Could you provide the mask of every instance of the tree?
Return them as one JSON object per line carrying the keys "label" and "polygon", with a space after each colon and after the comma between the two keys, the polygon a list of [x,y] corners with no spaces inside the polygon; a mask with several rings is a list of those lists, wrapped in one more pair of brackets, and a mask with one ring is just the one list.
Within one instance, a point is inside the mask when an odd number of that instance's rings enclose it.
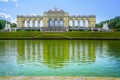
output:
{"label": "tree", "polygon": [[120,29],[120,22],[116,24],[116,29]]}
{"label": "tree", "polygon": [[100,27],[101,28],[103,24],[107,22],[109,27],[109,28],[114,29],[120,29],[120,16],[118,16],[114,18],[109,20],[103,21],[98,24],[96,24],[96,27]]}
{"label": "tree", "polygon": [[3,29],[5,26],[6,21],[4,20],[0,20],[0,29]]}
{"label": "tree", "polygon": [[10,26],[14,28],[18,26],[17,25],[16,23],[11,23]]}

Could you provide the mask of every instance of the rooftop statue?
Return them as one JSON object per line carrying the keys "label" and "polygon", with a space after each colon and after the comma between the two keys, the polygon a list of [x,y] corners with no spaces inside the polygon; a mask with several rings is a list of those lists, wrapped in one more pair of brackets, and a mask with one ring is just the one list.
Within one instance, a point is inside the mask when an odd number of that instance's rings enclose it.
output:
{"label": "rooftop statue", "polygon": [[58,9],[57,7],[53,7],[55,8],[48,10],[48,12],[54,12],[55,10],[55,12],[59,11],[60,12],[64,12],[64,10],[62,9]]}

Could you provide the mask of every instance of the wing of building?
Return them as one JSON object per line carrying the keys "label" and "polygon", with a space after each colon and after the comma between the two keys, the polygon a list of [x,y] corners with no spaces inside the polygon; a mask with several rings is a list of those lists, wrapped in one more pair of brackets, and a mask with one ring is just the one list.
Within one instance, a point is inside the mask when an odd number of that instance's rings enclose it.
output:
{"label": "wing of building", "polygon": [[17,15],[17,29],[22,30],[33,30],[48,31],[68,31],[73,29],[74,31],[74,29],[87,28],[95,27],[96,21],[96,16],[94,15],[69,15],[67,11],[66,13],[64,10],[56,8],[52,9],[51,9],[46,12],[44,12],[42,16],[38,15]]}

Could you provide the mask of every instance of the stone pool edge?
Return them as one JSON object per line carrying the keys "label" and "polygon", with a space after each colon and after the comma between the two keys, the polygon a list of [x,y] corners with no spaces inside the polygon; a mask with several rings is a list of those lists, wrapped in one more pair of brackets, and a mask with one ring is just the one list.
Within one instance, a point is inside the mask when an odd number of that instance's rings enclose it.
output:
{"label": "stone pool edge", "polygon": [[114,77],[85,77],[71,76],[34,76],[36,77],[30,76],[2,76],[1,78],[0,76],[0,80],[120,80],[120,78]]}
{"label": "stone pool edge", "polygon": [[120,40],[120,38],[0,38],[0,40]]}

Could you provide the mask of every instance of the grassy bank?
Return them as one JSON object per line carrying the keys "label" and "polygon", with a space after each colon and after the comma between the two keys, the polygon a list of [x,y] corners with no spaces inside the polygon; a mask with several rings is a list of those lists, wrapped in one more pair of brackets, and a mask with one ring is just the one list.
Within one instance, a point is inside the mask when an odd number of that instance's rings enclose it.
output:
{"label": "grassy bank", "polygon": [[0,38],[120,38],[120,32],[46,32],[32,31],[19,31],[17,32],[0,32]]}

